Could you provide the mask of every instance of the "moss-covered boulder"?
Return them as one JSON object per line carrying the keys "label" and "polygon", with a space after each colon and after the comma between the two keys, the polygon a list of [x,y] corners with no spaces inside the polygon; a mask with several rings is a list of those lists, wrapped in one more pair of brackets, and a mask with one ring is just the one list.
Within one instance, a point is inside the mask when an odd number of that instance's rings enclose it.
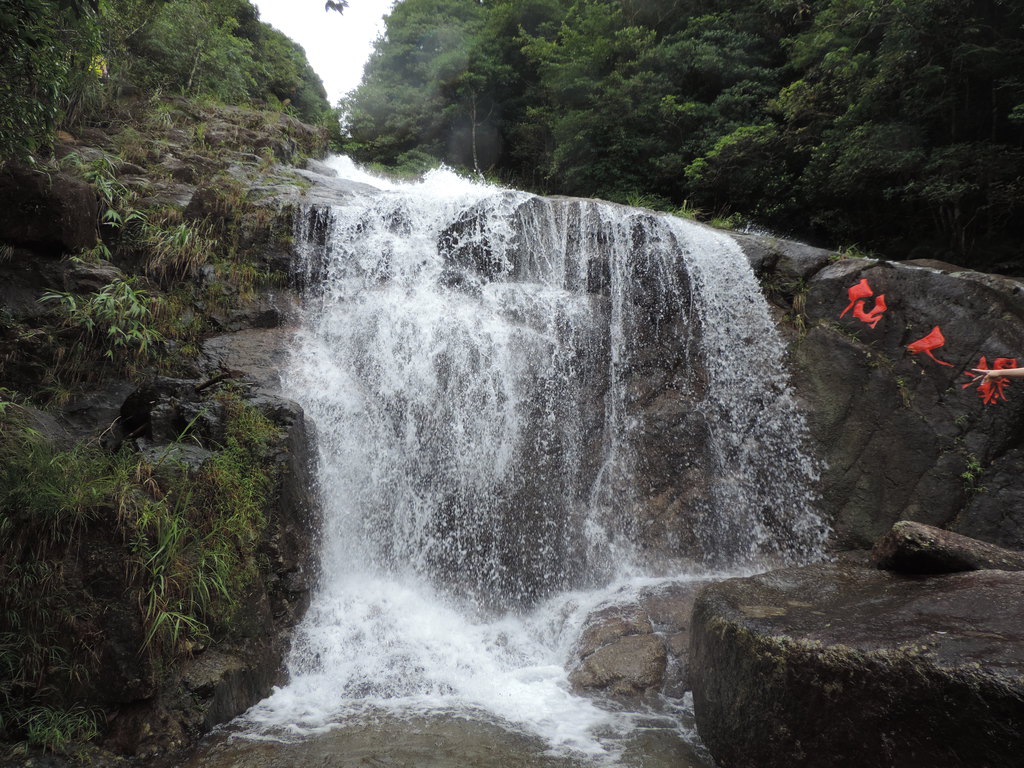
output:
{"label": "moss-covered boulder", "polygon": [[1024,571],[1024,552],[1007,549],[955,533],[911,521],[898,521],[891,530],[876,543],[872,553],[873,559],[879,568],[910,574],[932,574],[991,569],[1013,571]]}

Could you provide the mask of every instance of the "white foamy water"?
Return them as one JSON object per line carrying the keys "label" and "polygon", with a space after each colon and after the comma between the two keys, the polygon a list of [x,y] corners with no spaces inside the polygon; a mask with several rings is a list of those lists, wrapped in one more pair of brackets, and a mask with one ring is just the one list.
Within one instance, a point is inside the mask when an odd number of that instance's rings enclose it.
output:
{"label": "white foamy water", "polygon": [[[763,559],[806,560],[819,555],[826,531],[810,505],[816,468],[799,452],[804,428],[788,390],[779,341],[749,267],[732,239],[685,221],[594,201],[547,200],[461,179],[447,170],[434,171],[417,184],[386,183],[335,159],[332,167],[381,191],[302,219],[296,237],[303,244],[306,308],[285,388],[305,409],[317,432],[319,492],[323,509],[319,585],[288,660],[290,682],[242,718],[256,735],[302,735],[375,712],[440,712],[486,719],[541,737],[554,749],[611,760],[617,735],[628,732],[637,715],[613,711],[570,693],[565,666],[588,613],[606,602],[621,602],[661,578],[706,578],[713,568],[755,568]],[[712,425],[703,472],[707,486],[691,513],[697,524],[688,574],[649,573],[637,546],[637,531],[626,520],[647,502],[635,479],[644,471],[638,388],[654,376]]]}
{"label": "white foamy water", "polygon": [[355,164],[347,155],[332,155],[325,161],[325,165],[335,170],[340,178],[369,184],[383,190],[388,189],[395,189],[397,185],[390,180],[382,176],[374,174]]}

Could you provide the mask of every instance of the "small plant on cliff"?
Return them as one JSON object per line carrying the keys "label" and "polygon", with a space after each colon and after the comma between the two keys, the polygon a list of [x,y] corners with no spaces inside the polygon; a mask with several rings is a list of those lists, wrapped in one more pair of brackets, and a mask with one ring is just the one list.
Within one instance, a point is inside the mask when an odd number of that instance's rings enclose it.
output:
{"label": "small plant on cliff", "polygon": [[648,194],[638,191],[632,191],[625,195],[624,202],[631,207],[652,209],[653,210],[665,210],[669,203],[666,199],[657,195]]}
{"label": "small plant on cliff", "polygon": [[712,226],[717,228],[735,230],[743,226],[744,222],[744,218],[741,213],[724,214],[711,218],[708,223]]}
{"label": "small plant on cliff", "polygon": [[87,742],[99,735],[98,716],[94,710],[77,705],[67,709],[60,709],[42,706],[34,707],[22,713],[22,726],[25,730],[27,743],[32,746],[37,746],[46,751],[58,753],[65,752],[71,744]]}
{"label": "small plant on cliff", "polygon": [[127,207],[135,198],[134,193],[117,179],[117,161],[110,155],[102,154],[90,161],[86,161],[77,153],[70,153],[61,160],[61,166],[75,172],[95,187],[97,193],[107,209],[112,210],[120,217],[119,210]]}
{"label": "small plant on cliff", "polygon": [[765,293],[770,300],[781,308],[786,310],[785,318],[796,330],[800,339],[804,338],[807,332],[808,320],[806,313],[806,304],[809,287],[803,278],[789,281],[773,278],[764,281],[763,286]]}
{"label": "small plant on cliff", "polygon": [[703,210],[692,205],[689,200],[684,200],[680,206],[671,212],[673,215],[690,220],[696,221],[704,218],[705,214]]}
{"label": "small plant on cliff", "polygon": [[857,244],[849,244],[851,245],[840,246],[837,250],[834,260],[849,259],[871,259],[878,257],[870,251],[863,249]]}
{"label": "small plant on cliff", "polygon": [[114,138],[114,142],[120,156],[127,161],[132,163],[143,164],[149,161],[153,150],[152,141],[147,139],[142,133],[128,124]]}
{"label": "small plant on cliff", "polygon": [[896,376],[894,380],[902,403],[903,407],[908,409],[912,407],[913,401],[913,393],[910,389],[906,378],[902,376]]}
{"label": "small plant on cliff", "polygon": [[966,465],[965,469],[960,475],[965,490],[969,493],[985,493],[986,490],[980,483],[985,471],[977,456],[969,452],[966,456]]}
{"label": "small plant on cliff", "polygon": [[101,239],[96,245],[89,249],[82,250],[78,254],[74,254],[67,257],[69,261],[78,263],[97,264],[106,261],[110,261],[112,257],[112,253],[105,243]]}
{"label": "small plant on cliff", "polygon": [[[278,430],[262,413],[230,393],[217,398],[225,421],[225,441],[197,471],[172,472],[172,479],[156,480],[151,468],[141,470],[153,480],[149,501],[137,508],[129,502],[123,523],[131,533],[135,580],[142,586],[140,597],[146,629],[145,648],[170,655],[187,654],[211,640],[211,623],[228,623],[237,605],[236,596],[256,575],[256,565],[250,554],[265,525],[264,507],[275,480],[267,456],[268,446],[277,438]],[[174,462],[172,449],[162,461]]]}

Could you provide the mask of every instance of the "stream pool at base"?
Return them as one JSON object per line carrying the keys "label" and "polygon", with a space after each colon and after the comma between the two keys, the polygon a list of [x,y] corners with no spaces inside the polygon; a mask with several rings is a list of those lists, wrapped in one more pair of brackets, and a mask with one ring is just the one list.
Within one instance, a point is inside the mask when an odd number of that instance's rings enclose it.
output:
{"label": "stream pool at base", "polygon": [[714,764],[701,747],[688,742],[676,728],[669,728],[655,718],[612,746],[614,753],[591,757],[552,754],[543,741],[481,718],[440,715],[402,717],[382,715],[336,726],[324,732],[293,741],[265,738],[254,739],[225,728],[209,736],[194,756],[179,768],[612,768],[714,768]]}

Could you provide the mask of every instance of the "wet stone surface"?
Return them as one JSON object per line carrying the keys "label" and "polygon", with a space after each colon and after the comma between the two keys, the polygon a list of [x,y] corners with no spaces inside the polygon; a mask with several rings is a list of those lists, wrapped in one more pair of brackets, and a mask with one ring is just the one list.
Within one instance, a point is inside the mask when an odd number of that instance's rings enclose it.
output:
{"label": "wet stone surface", "polygon": [[291,743],[243,738],[224,732],[212,735],[194,756],[176,768],[589,768],[616,766],[642,768],[713,768],[699,748],[685,741],[676,730],[660,727],[660,720],[637,728],[622,746],[621,752],[597,757],[553,755],[546,743],[519,732],[509,730],[491,722],[456,715],[406,718],[384,716],[365,722],[339,725],[336,729]]}
{"label": "wet stone surface", "polygon": [[932,576],[906,576],[857,566],[821,564],[721,582],[702,591],[694,608],[690,662],[697,722],[703,739],[722,768],[792,768],[796,766],[973,766],[985,768],[1017,766],[1024,740],[1024,573],[990,570]]}
{"label": "wet stone surface", "polygon": [[634,603],[619,603],[600,608],[587,617],[583,630],[568,663],[569,681],[576,692],[591,695],[601,694],[617,698],[632,697],[661,693],[673,698],[681,697],[689,688],[687,660],[691,609],[697,593],[705,582],[687,581],[644,590]]}

